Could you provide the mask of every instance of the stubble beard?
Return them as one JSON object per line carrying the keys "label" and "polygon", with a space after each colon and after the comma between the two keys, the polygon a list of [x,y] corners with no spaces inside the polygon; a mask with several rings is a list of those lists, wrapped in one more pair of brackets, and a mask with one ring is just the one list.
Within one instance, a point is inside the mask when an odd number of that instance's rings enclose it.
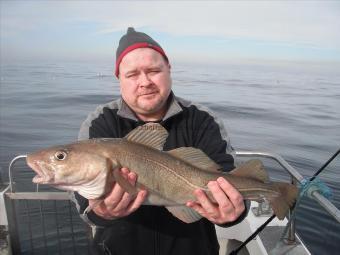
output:
{"label": "stubble beard", "polygon": [[158,98],[152,98],[149,100],[138,102],[138,99],[137,102],[137,108],[135,111],[138,116],[142,119],[149,118],[153,120],[159,120],[163,118],[166,112],[167,108],[167,102],[170,94],[170,90],[168,94],[166,97],[161,97],[158,93],[154,96]]}
{"label": "stubble beard", "polygon": [[149,99],[142,99],[141,102],[138,102],[137,100],[137,105],[140,113],[146,115],[151,115],[156,113],[164,108],[165,108],[165,99],[161,98],[158,95],[156,99],[155,97],[157,96],[155,95],[151,96],[146,96],[148,97],[152,97]]}

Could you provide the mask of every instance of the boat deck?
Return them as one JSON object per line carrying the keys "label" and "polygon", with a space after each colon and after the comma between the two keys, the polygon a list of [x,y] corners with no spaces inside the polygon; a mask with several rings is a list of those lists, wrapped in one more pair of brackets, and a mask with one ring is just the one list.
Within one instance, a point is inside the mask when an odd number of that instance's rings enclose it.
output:
{"label": "boat deck", "polygon": [[[295,243],[289,244],[285,241],[281,241],[281,237],[286,227],[288,221],[285,219],[281,221],[275,218],[260,234],[248,243],[238,254],[241,255],[273,254],[277,255],[279,254],[302,255],[310,255],[310,253],[297,234],[294,235],[295,239]],[[233,251],[263,224],[270,216],[255,216],[254,209],[258,207],[258,203],[254,202],[251,202],[250,210],[246,218],[240,223],[234,226],[227,228],[216,226],[216,229],[220,244],[220,255],[226,255]]]}
{"label": "boat deck", "polygon": [[299,255],[310,254],[304,245],[303,245],[298,236],[296,236],[296,240],[294,244],[289,244],[285,242],[280,241],[281,236],[285,228],[285,226],[268,226],[259,234],[260,238],[261,239],[263,244],[267,251],[274,253],[275,249],[281,252],[279,254]]}

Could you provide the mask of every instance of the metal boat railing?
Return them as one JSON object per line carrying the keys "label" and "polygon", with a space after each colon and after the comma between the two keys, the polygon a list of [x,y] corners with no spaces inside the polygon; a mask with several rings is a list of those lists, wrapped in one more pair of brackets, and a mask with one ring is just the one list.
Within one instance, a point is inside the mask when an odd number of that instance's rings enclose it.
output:
{"label": "metal boat railing", "polygon": [[[288,172],[291,177],[291,183],[296,184],[297,182],[300,184],[305,180],[303,176],[285,160],[279,155],[274,153],[263,152],[257,151],[236,151],[236,157],[253,157],[268,158],[277,162],[284,169]],[[312,197],[337,221],[340,223],[340,212],[338,208],[326,198],[316,190],[311,193]],[[291,222],[288,230],[288,234],[287,241],[291,243],[295,242],[295,221],[294,218]],[[292,215],[292,211],[290,211],[288,216]]]}
{"label": "metal boat railing", "polygon": [[[26,157],[24,156],[19,156],[14,158],[10,164],[9,171],[9,188],[5,194],[5,200],[11,243],[13,252],[20,252],[20,243],[18,229],[18,222],[16,216],[17,215],[15,201],[22,200],[26,201],[26,205],[25,208],[28,208],[27,201],[38,201],[41,203],[43,201],[66,201],[70,202],[70,197],[68,192],[38,192],[38,186],[37,187],[37,192],[14,192],[14,184],[12,174],[12,169],[16,161]],[[301,183],[304,179],[301,174],[279,155],[273,153],[254,151],[236,151],[236,157],[252,157],[267,158],[275,161],[287,171],[291,177],[291,182],[295,184],[297,183]],[[326,198],[317,191],[313,191],[312,195],[317,202],[331,215],[340,223],[340,211]],[[295,242],[295,224],[293,219],[290,223],[288,234],[288,242]],[[41,204],[40,204],[41,224],[44,224],[44,216],[41,209]],[[90,233],[92,229],[88,228],[86,231],[88,238],[92,237]],[[42,237],[46,247],[46,240],[47,238],[45,232],[44,232]],[[30,227],[29,217],[30,211],[26,212],[29,227]],[[32,229],[29,229],[30,237],[32,240]],[[74,234],[71,225],[71,234]],[[72,222],[71,210],[70,212],[71,222]],[[33,242],[31,239],[31,245],[33,248]],[[61,248],[59,242],[59,251]],[[58,232],[56,236],[60,236]],[[73,205],[69,204],[70,208]],[[55,221],[58,221],[57,217]]]}
{"label": "metal boat railing", "polygon": [[[272,153],[265,152],[245,151],[238,151],[237,150],[236,155],[242,157],[263,157],[275,160],[277,162],[289,173],[292,178],[292,183],[295,183],[297,181],[300,185],[304,178],[295,168],[294,168],[286,161],[279,155]],[[336,220],[340,223],[340,211],[326,198],[322,195],[321,195],[317,190],[312,192],[312,195],[317,202]]]}
{"label": "metal boat railing", "polygon": [[11,249],[11,254],[46,254],[50,253],[57,254],[91,254],[89,249],[92,236],[92,230],[90,226],[81,220],[77,211],[71,200],[71,194],[68,192],[56,192],[50,191],[39,192],[37,184],[36,192],[16,192],[13,179],[13,169],[16,162],[21,159],[25,159],[25,156],[18,156],[11,161],[9,168],[9,185],[3,195],[7,218],[8,226],[8,231]]}

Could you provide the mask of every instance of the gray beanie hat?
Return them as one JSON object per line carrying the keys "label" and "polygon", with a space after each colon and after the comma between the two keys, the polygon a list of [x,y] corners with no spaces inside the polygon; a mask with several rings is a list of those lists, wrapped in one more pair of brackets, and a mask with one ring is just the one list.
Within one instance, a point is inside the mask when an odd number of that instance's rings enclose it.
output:
{"label": "gray beanie hat", "polygon": [[119,45],[116,52],[116,61],[115,74],[118,78],[119,72],[119,66],[124,56],[131,51],[138,48],[151,48],[155,50],[161,54],[165,59],[168,63],[168,59],[164,51],[161,47],[156,41],[146,34],[144,33],[135,31],[133,27],[129,27],[126,34],[122,36],[119,42]]}

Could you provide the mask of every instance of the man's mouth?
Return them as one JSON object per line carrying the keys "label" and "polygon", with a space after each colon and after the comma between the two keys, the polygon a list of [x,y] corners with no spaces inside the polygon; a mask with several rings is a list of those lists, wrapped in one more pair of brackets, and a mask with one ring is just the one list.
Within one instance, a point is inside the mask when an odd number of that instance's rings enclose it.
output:
{"label": "man's mouth", "polygon": [[139,95],[141,96],[147,96],[154,95],[158,93],[158,91],[149,91],[151,92],[146,92]]}

